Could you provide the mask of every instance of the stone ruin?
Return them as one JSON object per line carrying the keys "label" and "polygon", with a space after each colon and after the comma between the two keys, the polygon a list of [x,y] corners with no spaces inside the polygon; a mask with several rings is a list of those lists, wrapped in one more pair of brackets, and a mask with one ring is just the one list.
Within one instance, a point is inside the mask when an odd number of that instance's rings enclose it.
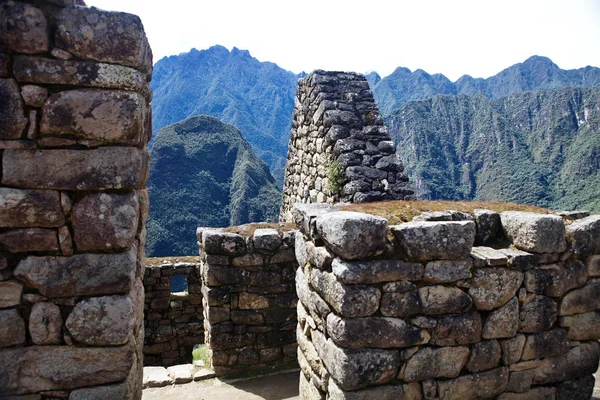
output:
{"label": "stone ruin", "polygon": [[148,210],[147,178],[149,157],[146,144],[151,135],[149,82],[152,70],[152,56],[140,19],[133,15],[88,8],[79,0],[55,0],[51,1],[3,1],[0,5],[0,152],[2,176],[0,182],[0,398],[23,395],[28,399],[141,399],[144,290],[142,282],[144,263],[145,221]]}
{"label": "stone ruin", "polygon": [[331,72],[318,70],[299,80],[293,114],[284,181],[283,196],[280,221],[292,222],[291,212],[295,203],[310,203],[367,202],[385,200],[411,199],[414,193],[409,184],[401,162],[396,154],[396,148],[385,126],[364,75],[348,72]]}

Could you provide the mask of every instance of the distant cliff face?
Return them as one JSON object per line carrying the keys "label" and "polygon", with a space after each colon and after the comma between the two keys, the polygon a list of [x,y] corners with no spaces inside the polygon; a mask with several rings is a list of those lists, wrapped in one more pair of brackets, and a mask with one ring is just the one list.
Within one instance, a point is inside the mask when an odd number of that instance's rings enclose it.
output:
{"label": "distant cliff face", "polygon": [[560,208],[584,208],[600,211],[598,192],[600,185],[600,89],[560,89],[516,94],[492,101],[482,95],[436,96],[427,100],[407,103],[387,118],[388,127],[398,146],[398,151],[413,182],[418,199],[470,199],[486,201],[502,200]]}
{"label": "distant cliff face", "polygon": [[239,128],[244,136],[251,144],[259,157],[266,162],[282,183],[288,136],[291,126],[291,117],[294,104],[294,95],[298,77],[272,63],[258,61],[247,52],[235,48],[230,52],[222,46],[214,46],[207,50],[200,51],[193,49],[188,53],[163,58],[156,63],[151,84],[154,94],[152,103],[153,111],[153,127],[155,131],[165,126],[195,115],[203,114],[212,115]]}
{"label": "distant cliff face", "polygon": [[148,184],[150,199],[150,212],[147,224],[148,233],[147,252],[148,256],[186,255],[195,254],[197,250],[195,231],[197,226],[221,227],[259,221],[273,221],[278,217],[281,195],[266,164],[255,155],[247,141],[241,136],[239,130],[212,117],[202,115],[190,118],[163,128],[157,133],[151,154],[150,177]]}

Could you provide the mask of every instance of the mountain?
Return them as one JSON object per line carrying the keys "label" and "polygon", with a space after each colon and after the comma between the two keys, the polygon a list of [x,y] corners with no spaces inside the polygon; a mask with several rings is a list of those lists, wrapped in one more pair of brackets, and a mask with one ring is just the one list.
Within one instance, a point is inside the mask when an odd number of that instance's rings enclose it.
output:
{"label": "mountain", "polygon": [[150,200],[150,210],[147,225],[147,254],[153,257],[197,254],[195,231],[197,226],[222,227],[258,221],[275,221],[278,217],[281,194],[266,164],[255,155],[250,145],[235,127],[210,116],[199,115],[165,127],[157,132],[151,152],[150,175],[148,185]]}
{"label": "mountain", "polygon": [[199,51],[194,49],[187,53],[163,58],[155,64],[151,86],[154,93],[152,102],[153,116],[152,123],[155,131],[165,126],[195,115],[204,114],[212,115],[239,128],[244,136],[250,143],[259,157],[266,162],[282,183],[296,87],[298,76],[277,66],[273,63],[259,61],[251,56],[248,51],[233,48],[231,52],[221,46],[214,46],[206,50]]}
{"label": "mountain", "polygon": [[376,101],[383,115],[389,114],[407,102],[426,99],[438,94],[464,94],[473,95],[480,93],[491,99],[495,99],[526,91],[547,90],[569,87],[600,87],[600,68],[591,67],[569,70],[562,70],[547,57],[533,56],[523,62],[514,65],[487,79],[473,78],[465,74],[454,83],[441,74],[431,75],[420,69],[413,72],[406,68],[399,67],[390,75],[378,81],[374,75],[369,81]]}
{"label": "mountain", "polygon": [[566,88],[554,90],[520,93],[492,100],[480,93],[476,95],[438,95],[426,100],[410,102],[386,117],[386,123],[397,144],[398,152],[415,187],[417,197],[425,199],[477,200],[486,201],[502,200],[550,207],[556,209],[572,209],[581,208],[600,211],[600,197],[597,192],[600,185],[600,88]]}

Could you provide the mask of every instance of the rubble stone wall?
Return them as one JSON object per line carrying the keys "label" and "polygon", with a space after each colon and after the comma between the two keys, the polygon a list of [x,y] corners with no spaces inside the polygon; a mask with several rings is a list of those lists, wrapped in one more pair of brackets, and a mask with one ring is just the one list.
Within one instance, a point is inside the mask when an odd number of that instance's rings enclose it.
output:
{"label": "rubble stone wall", "polygon": [[389,227],[386,219],[367,214],[339,211],[331,206],[297,205],[293,214],[301,232],[296,235],[296,255],[300,266],[296,273],[296,287],[299,298],[297,337],[300,368],[300,398],[305,399],[495,399],[589,399],[592,394],[600,352],[600,214],[564,223],[560,216],[517,212],[496,213],[479,209],[474,217],[458,212],[430,213],[415,221]]}
{"label": "rubble stone wall", "polygon": [[288,149],[288,156],[284,178],[283,198],[280,221],[292,222],[291,211],[295,203],[313,203],[364,202],[399,199],[410,199],[414,193],[409,184],[401,162],[396,155],[396,148],[385,126],[364,75],[347,72],[332,72],[318,70],[299,80],[297,89]]}
{"label": "rubble stone wall", "polygon": [[140,19],[133,15],[88,8],[79,0],[55,0],[51,1],[3,1],[0,7],[0,397],[23,395],[35,399],[58,398],[80,399],[103,398],[122,399],[141,398],[144,295],[142,281],[144,261],[145,221],[149,207],[146,186],[148,166],[147,142],[151,134],[149,81],[152,67],[152,56]]}
{"label": "rubble stone wall", "polygon": [[296,356],[296,306],[297,300],[294,281],[296,267],[294,245],[295,231],[279,232],[274,229],[258,229],[250,236],[216,230],[199,230],[198,235],[203,260],[201,267],[205,338],[205,342],[210,352],[212,367],[218,376],[231,376],[278,370],[289,367],[297,367]]}
{"label": "rubble stone wall", "polygon": [[[156,266],[146,266],[144,273],[145,305],[144,324],[145,328],[144,355],[144,366],[167,366],[192,363],[192,352],[195,345],[204,343],[204,336],[200,268],[199,264],[189,263],[168,263]],[[185,277],[187,282],[187,292],[171,293],[172,280],[175,276]]]}

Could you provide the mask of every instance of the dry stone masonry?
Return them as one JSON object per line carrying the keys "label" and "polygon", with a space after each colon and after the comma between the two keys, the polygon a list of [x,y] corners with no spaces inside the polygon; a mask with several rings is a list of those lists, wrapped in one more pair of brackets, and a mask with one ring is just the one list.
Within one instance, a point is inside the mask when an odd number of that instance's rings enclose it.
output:
{"label": "dry stone masonry", "polygon": [[205,332],[205,341],[210,351],[212,367],[217,376],[229,376],[240,375],[250,372],[262,372],[297,366],[295,331],[297,323],[296,314],[297,297],[295,291],[294,277],[297,266],[294,247],[295,231],[281,232],[268,228],[256,229],[254,233],[249,235],[199,228],[197,233],[203,259],[201,269]]}
{"label": "dry stone masonry", "polygon": [[0,398],[22,395],[26,398],[113,399],[141,399],[144,294],[142,282],[144,260],[145,222],[148,210],[148,195],[146,189],[148,154],[146,144],[150,136],[150,90],[148,84],[152,68],[152,55],[140,20],[136,16],[85,7],[81,0],[54,0],[50,1],[4,1],[0,3],[0,158],[1,166],[0,195]]}
{"label": "dry stone masonry", "polygon": [[[144,273],[145,303],[144,325],[145,329],[144,354],[144,366],[171,366],[181,364],[188,364],[192,362],[192,352],[195,345],[204,343],[204,332],[200,271],[199,264],[189,263],[167,263],[156,266],[146,266]],[[172,279],[177,276],[186,278],[187,286],[187,292],[171,293]]]}
{"label": "dry stone masonry", "polygon": [[318,70],[299,80],[288,149],[283,198],[280,220],[291,222],[294,203],[317,203],[360,202],[411,198],[413,194],[401,162],[396,155],[396,149],[386,128],[365,78],[360,74],[345,72],[331,72]]}
{"label": "dry stone masonry", "polygon": [[[387,220],[373,215],[342,211],[333,206],[297,204],[294,210],[294,218],[301,232],[296,235],[295,246],[299,267],[296,273],[296,288],[299,299],[297,336],[301,399],[430,399],[451,400],[492,399],[510,400],[525,399],[590,399],[600,352],[600,215],[564,222],[560,216],[515,212],[496,213],[479,209],[474,216],[458,212],[426,213],[412,222],[389,226]],[[485,246],[486,242],[496,242],[496,248]],[[505,237],[509,239],[504,246],[497,246]]]}

